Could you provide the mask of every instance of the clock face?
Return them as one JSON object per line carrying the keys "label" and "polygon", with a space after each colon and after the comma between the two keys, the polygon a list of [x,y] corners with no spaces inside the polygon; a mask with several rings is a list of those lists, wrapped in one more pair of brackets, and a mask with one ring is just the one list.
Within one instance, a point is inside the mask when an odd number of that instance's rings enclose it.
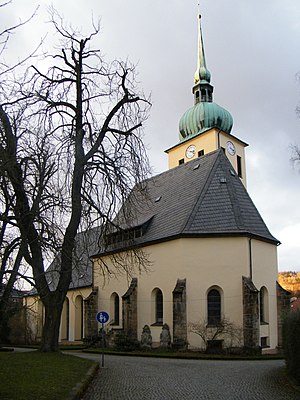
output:
{"label": "clock face", "polygon": [[228,153],[231,155],[235,155],[236,151],[235,145],[230,141],[227,141],[226,145]]}
{"label": "clock face", "polygon": [[186,157],[190,159],[191,158],[193,158],[196,152],[196,146],[194,145],[190,145],[186,150],[186,154],[185,152]]}

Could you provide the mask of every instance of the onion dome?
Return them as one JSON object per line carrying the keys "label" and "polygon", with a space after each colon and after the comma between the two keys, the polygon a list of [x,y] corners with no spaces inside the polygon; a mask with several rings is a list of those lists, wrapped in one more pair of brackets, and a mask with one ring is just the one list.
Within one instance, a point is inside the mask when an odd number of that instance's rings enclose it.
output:
{"label": "onion dome", "polygon": [[201,25],[201,17],[199,14],[198,31],[198,62],[197,69],[194,76],[194,86],[192,91],[194,95],[194,106],[185,112],[180,121],[179,126],[179,137],[181,141],[212,128],[217,128],[227,133],[230,133],[233,125],[233,119],[230,113],[220,106],[213,102],[213,87],[210,83],[211,75],[206,65]]}
{"label": "onion dome", "polygon": [[211,128],[217,128],[229,134],[233,125],[233,119],[230,113],[226,110],[220,106],[215,103],[211,102],[199,102],[193,106],[193,107],[186,111],[180,120],[179,126],[180,136],[180,141],[184,140],[189,137],[196,135],[207,130]]}

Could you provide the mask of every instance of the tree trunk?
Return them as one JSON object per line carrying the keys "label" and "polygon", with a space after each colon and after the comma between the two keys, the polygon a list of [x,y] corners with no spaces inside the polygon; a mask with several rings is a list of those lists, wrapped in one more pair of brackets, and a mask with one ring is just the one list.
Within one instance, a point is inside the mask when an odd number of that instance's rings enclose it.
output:
{"label": "tree trunk", "polygon": [[46,302],[45,307],[45,320],[43,328],[42,339],[40,347],[41,352],[59,352],[59,336],[60,322],[63,305],[63,299],[58,299],[51,295],[51,300]]}

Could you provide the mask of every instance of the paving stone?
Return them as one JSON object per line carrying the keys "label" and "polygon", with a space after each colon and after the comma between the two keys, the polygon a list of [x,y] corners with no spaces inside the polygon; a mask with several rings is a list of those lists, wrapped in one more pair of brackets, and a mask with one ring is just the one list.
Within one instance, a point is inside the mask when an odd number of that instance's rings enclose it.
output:
{"label": "paving stone", "polygon": [[[283,372],[285,362],[280,360],[260,361],[220,361],[198,360],[181,360],[131,357],[109,356],[105,355],[105,368],[101,368],[82,400],[142,400],[169,400],[190,400],[194,399],[213,400],[223,399],[230,400],[300,400],[300,394],[285,380]],[[97,359],[100,363],[101,358],[97,355]],[[96,357],[90,354],[90,358]]]}

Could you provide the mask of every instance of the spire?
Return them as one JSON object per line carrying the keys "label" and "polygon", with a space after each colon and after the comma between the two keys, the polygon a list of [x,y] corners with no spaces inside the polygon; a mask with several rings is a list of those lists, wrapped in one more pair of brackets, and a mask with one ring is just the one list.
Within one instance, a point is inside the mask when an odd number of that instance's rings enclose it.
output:
{"label": "spire", "polygon": [[210,83],[211,75],[208,69],[207,70],[204,48],[202,33],[201,22],[201,16],[199,12],[198,19],[198,58],[197,69],[194,76],[194,82],[196,86],[199,83]]}
{"label": "spire", "polygon": [[199,12],[198,17],[198,56],[197,69],[194,76],[194,86],[192,91],[194,95],[194,103],[196,104],[200,102],[213,102],[213,87],[214,86],[210,85],[211,75],[206,65],[206,60],[205,56],[203,40],[201,24],[201,15]]}
{"label": "spire", "polygon": [[226,110],[213,102],[213,87],[210,83],[211,75],[206,65],[201,25],[201,16],[199,12],[198,19],[198,63],[195,75],[195,81],[192,90],[194,97],[194,106],[186,111],[181,118],[179,124],[179,135],[180,141],[184,141],[191,137],[196,136],[212,128],[216,128],[221,130],[226,133],[230,133],[232,128],[233,122],[231,114]]}

